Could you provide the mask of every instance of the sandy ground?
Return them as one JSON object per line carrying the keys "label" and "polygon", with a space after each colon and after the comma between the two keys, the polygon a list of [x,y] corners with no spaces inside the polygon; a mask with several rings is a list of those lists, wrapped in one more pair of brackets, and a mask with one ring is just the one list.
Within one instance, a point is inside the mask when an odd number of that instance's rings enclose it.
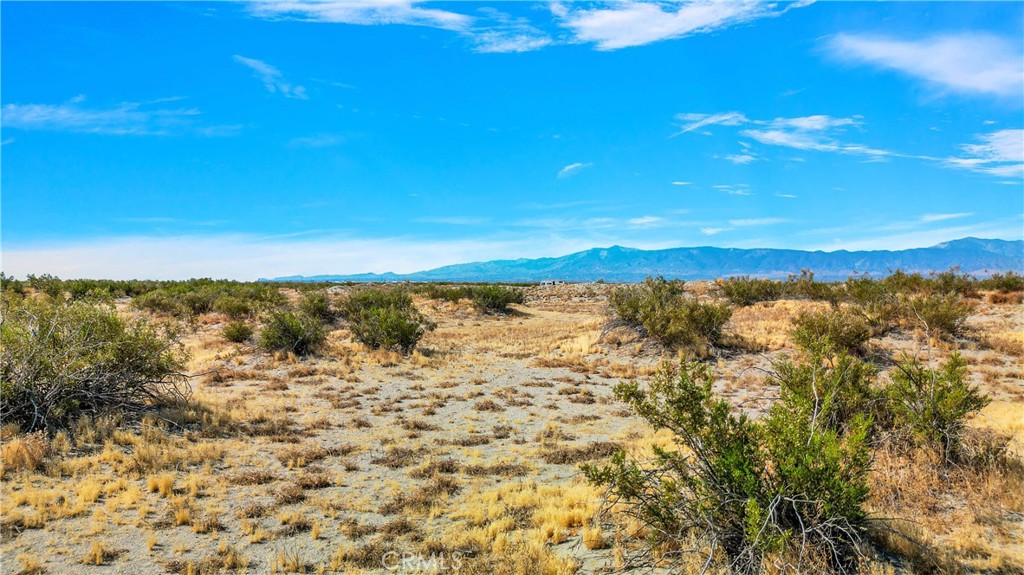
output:
{"label": "sandy ground", "polygon": [[[2,479],[3,514],[14,526],[3,530],[2,573],[19,573],[37,565],[46,573],[128,573],[140,575],[211,570],[258,573],[305,571],[393,573],[402,552],[429,562],[406,565],[406,572],[447,571],[438,559],[460,562],[479,554],[507,555],[512,542],[527,541],[553,571],[596,573],[612,570],[620,559],[612,535],[590,525],[601,503],[600,493],[584,482],[578,464],[602,459],[619,445],[641,449],[653,432],[612,397],[612,386],[626,378],[648,379],[661,361],[676,357],[623,328],[605,332],[607,286],[594,284],[530,288],[527,303],[508,316],[480,316],[469,305],[417,300],[418,307],[439,325],[411,356],[365,350],[341,328],[331,334],[329,349],[316,358],[275,357],[219,338],[223,317],[203,316],[189,344],[195,397],[213,410],[206,423],[187,433],[161,432],[142,426],[97,428],[94,443],[77,442],[37,472],[9,472]],[[1024,332],[1022,306],[980,304],[970,322],[973,335],[957,344],[971,365],[972,379],[995,399],[973,424],[1016,435],[1018,448],[1024,444],[1024,380],[1020,356],[1013,346]],[[738,310],[727,329],[756,350],[724,349],[712,360],[719,393],[756,416],[776,391],[763,382],[773,360],[790,351],[788,318],[815,303],[783,301]],[[929,351],[937,360],[952,351],[952,343],[927,346],[918,333],[900,331],[872,342],[872,352],[884,357]],[[1008,539],[1002,552],[1013,556],[1012,538],[1024,535],[1019,518],[1000,527]]]}

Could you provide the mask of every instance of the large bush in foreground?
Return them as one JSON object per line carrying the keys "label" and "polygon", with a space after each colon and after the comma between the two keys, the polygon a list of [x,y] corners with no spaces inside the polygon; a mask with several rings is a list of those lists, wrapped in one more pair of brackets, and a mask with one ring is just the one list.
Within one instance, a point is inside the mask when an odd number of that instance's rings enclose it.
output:
{"label": "large bush in foreground", "polygon": [[679,280],[670,281],[660,278],[648,278],[642,283],[617,289],[610,294],[610,304],[616,316],[627,323],[642,328],[650,335],[670,347],[699,348],[716,344],[720,340],[722,328],[731,316],[731,310],[726,306],[700,302],[685,292],[683,282]]}
{"label": "large bush in foreground", "polygon": [[80,302],[69,303],[34,298],[4,301],[4,317],[0,330],[0,418],[5,422],[17,422],[24,431],[62,427],[82,415],[94,415],[110,410],[138,411],[158,403],[181,399],[188,391],[187,380],[181,372],[184,366],[174,333],[160,329],[145,321],[128,322],[111,310]]}
{"label": "large bush in foreground", "polygon": [[[654,458],[641,462],[620,451],[607,466],[583,468],[590,481],[609,487],[609,494],[622,510],[645,525],[652,545],[666,560],[699,551],[708,564],[716,562],[735,573],[759,573],[769,567],[777,572],[807,572],[840,571],[852,568],[858,559],[866,521],[867,475],[872,457],[867,440],[871,417],[858,413],[845,418],[844,425],[831,425],[842,385],[817,389],[817,401],[807,401],[803,390],[782,388],[780,398],[765,417],[754,422],[713,394],[710,368],[699,364],[684,364],[678,369],[663,367],[646,389],[635,382],[619,384],[614,393],[657,429],[671,430],[680,449],[653,447]],[[809,378],[816,382],[833,370],[816,359],[805,369],[820,372]]]}
{"label": "large bush in foreground", "polygon": [[270,313],[258,335],[259,346],[268,351],[291,352],[300,356],[309,354],[314,351],[326,340],[327,332],[325,327],[318,319],[305,314],[282,310]]}

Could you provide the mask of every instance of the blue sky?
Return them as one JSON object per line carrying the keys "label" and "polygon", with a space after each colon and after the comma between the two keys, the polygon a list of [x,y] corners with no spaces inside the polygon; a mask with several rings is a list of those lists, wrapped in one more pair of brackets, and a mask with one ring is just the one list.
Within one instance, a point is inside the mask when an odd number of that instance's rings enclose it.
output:
{"label": "blue sky", "polygon": [[557,255],[612,244],[649,248],[702,245],[815,249],[901,249],[969,236],[1024,238],[1024,6],[1020,3],[467,3],[386,2],[169,3],[5,2],[0,6],[2,107],[2,234],[4,271],[79,277],[256,277],[295,274],[413,271],[464,261]]}

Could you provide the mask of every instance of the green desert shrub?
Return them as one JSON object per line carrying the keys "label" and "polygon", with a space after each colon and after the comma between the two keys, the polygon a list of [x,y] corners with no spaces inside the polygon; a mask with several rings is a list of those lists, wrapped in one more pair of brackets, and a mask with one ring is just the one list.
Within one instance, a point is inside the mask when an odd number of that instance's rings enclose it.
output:
{"label": "green desert shrub", "polygon": [[993,275],[978,282],[978,288],[985,290],[992,290],[1004,293],[1008,293],[1018,291],[1024,291],[1024,276],[1011,271],[1004,274],[998,273]]}
{"label": "green desert shrub", "polygon": [[731,316],[731,310],[726,306],[700,302],[686,293],[683,281],[649,277],[642,283],[616,289],[609,296],[611,308],[617,317],[629,324],[641,328],[668,347],[689,348],[696,349],[714,345],[720,342],[723,326]]}
{"label": "green desert shrub", "polygon": [[223,337],[230,342],[239,343],[245,342],[251,338],[254,332],[253,327],[242,321],[231,321],[223,327],[221,332]]}
{"label": "green desert shrub", "polygon": [[[631,382],[616,385],[615,394],[655,428],[671,430],[679,449],[653,446],[654,459],[640,462],[620,450],[606,466],[583,466],[589,481],[607,487],[618,508],[647,527],[652,547],[703,553],[705,565],[716,563],[735,573],[760,573],[768,563],[786,565],[785,572],[849,571],[856,565],[867,521],[864,505],[868,494],[867,475],[872,458],[867,440],[872,418],[858,413],[848,418],[844,426],[830,426],[839,385],[821,390],[823,400],[809,403],[804,395],[786,387],[768,414],[755,422],[712,393],[713,380],[709,366],[691,363],[676,369],[664,365],[647,387]],[[805,369],[827,371],[831,368],[816,364]]]}
{"label": "green desert shrub", "polygon": [[891,415],[894,432],[906,433],[914,443],[939,448],[947,461],[960,451],[962,435],[968,418],[986,406],[991,400],[976,387],[970,384],[965,360],[958,353],[954,353],[937,369],[930,368],[913,359],[905,357],[890,374],[891,383],[884,390],[887,401],[887,408]]}
{"label": "green desert shrub", "polygon": [[47,299],[30,298],[4,301],[5,314],[0,332],[0,420],[19,424],[24,431],[64,427],[83,415],[95,416],[108,411],[136,412],[160,403],[180,400],[188,394],[187,378],[180,373],[184,367],[184,354],[177,341],[177,333],[171,328],[159,328],[143,320],[128,322],[111,309],[80,302],[66,302]]}
{"label": "green desert shrub", "polygon": [[793,321],[792,336],[796,345],[800,348],[813,354],[829,355],[836,353],[849,353],[861,351],[871,336],[871,330],[866,320],[858,314],[847,310],[830,309],[822,312],[801,312]]}
{"label": "green desert shrub", "polygon": [[839,305],[840,291],[838,284],[815,281],[813,272],[804,268],[799,275],[791,275],[786,281],[784,285],[785,292],[788,297],[818,301],[825,301],[834,306]]}
{"label": "green desert shrub", "polygon": [[719,280],[718,286],[722,294],[730,303],[740,306],[748,306],[758,302],[779,300],[784,295],[785,285],[778,281],[767,279],[744,277],[731,277],[726,280]]}
{"label": "green desert shrub", "polygon": [[407,354],[412,351],[422,336],[434,326],[414,310],[407,310],[392,306],[372,307],[363,311],[350,321],[350,328],[358,341],[371,348],[395,350]]}
{"label": "green desert shrub", "polygon": [[835,358],[825,358],[820,355],[813,355],[805,362],[795,363],[787,359],[776,361],[768,378],[769,383],[777,385],[790,404],[801,410],[813,410],[817,405],[820,415],[816,424],[825,426],[838,432],[847,432],[860,416],[871,415],[877,419],[879,415],[884,413],[884,403],[880,391],[873,385],[878,372],[872,365],[846,354],[842,353]]}
{"label": "green desert shrub", "polygon": [[521,289],[497,285],[485,285],[483,286],[473,286],[469,291],[469,298],[478,311],[485,313],[508,313],[510,304],[523,304],[526,299]]}
{"label": "green desert shrub", "polygon": [[369,288],[352,293],[342,304],[341,313],[348,320],[350,329],[356,340],[374,349],[389,349],[409,353],[427,331],[433,330],[435,326],[416,309],[410,295],[403,290]]}
{"label": "green desert shrub", "polygon": [[232,295],[222,295],[213,300],[212,309],[218,312],[223,313],[233,319],[237,320],[251,316],[255,311],[254,306],[252,302]]}
{"label": "green desert shrub", "polygon": [[845,300],[855,305],[854,310],[863,317],[870,327],[873,335],[883,335],[896,327],[902,312],[901,303],[897,293],[892,291],[886,283],[863,276],[855,276],[847,279],[844,284]]}
{"label": "green desert shrub", "polygon": [[298,313],[288,310],[278,310],[270,313],[258,335],[259,346],[268,351],[291,352],[300,356],[312,353],[326,340],[327,331],[324,325],[317,319],[302,313]]}
{"label": "green desert shrub", "polygon": [[904,310],[908,320],[921,326],[924,330],[933,335],[955,337],[962,334],[967,320],[972,310],[971,305],[966,302],[956,292],[939,295],[919,295],[908,298]]}
{"label": "green desert shrub", "polygon": [[326,324],[332,324],[339,318],[339,312],[334,307],[327,292],[323,290],[318,290],[305,293],[299,303],[299,309],[308,316],[316,318]]}

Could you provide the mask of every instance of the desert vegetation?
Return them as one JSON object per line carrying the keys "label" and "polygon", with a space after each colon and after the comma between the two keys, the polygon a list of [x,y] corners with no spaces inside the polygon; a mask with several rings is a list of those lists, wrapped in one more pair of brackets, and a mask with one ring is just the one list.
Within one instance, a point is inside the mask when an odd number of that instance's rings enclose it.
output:
{"label": "desert vegetation", "polygon": [[808,272],[780,281],[746,278],[687,283],[656,278],[635,285],[279,284],[216,281],[136,282],[2,277],[0,533],[4,573],[334,573],[435,572],[482,573],[717,572],[1012,573],[1024,570],[1019,542],[1024,536],[1024,405],[1022,279],[1013,273],[978,280],[953,270],[926,276],[902,273],[821,283]]}

